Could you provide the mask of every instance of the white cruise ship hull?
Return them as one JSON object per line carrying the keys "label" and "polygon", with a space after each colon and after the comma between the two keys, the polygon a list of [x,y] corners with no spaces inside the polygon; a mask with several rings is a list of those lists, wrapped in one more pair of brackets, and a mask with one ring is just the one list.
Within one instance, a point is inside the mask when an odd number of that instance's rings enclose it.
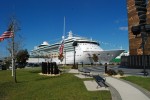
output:
{"label": "white cruise ship hull", "polygon": [[[109,64],[109,63],[112,59],[117,57],[118,55],[124,51],[125,50],[112,50],[108,51],[88,51],[78,52],[80,53],[76,52],[75,57],[75,63],[82,64],[82,63],[85,64],[105,64],[105,63]],[[66,56],[64,58],[62,62],[61,63],[58,59],[58,63],[61,64],[73,64],[74,62],[74,52],[66,52]],[[98,57],[98,61],[96,63],[93,59],[93,54],[94,54]],[[52,61],[57,61],[56,59]]]}
{"label": "white cruise ship hull", "polygon": [[[112,50],[108,51],[88,51],[78,52],[80,53],[76,52],[75,57],[75,63],[82,64],[82,63],[85,64],[105,64],[105,63],[109,64],[109,63],[112,59],[117,57],[118,55],[124,51],[125,50]],[[73,51],[71,52],[66,52],[66,56],[65,54],[64,57],[63,61],[61,61],[57,58],[29,58],[28,62],[31,63],[39,63],[47,61],[50,62],[56,62],[58,64],[74,64],[74,53]],[[98,60],[96,63],[93,59],[93,54],[96,54],[98,58]]]}

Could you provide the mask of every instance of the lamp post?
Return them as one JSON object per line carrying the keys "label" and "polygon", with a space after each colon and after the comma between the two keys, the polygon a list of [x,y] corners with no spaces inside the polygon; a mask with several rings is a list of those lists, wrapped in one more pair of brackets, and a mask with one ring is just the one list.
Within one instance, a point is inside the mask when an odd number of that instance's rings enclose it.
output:
{"label": "lamp post", "polygon": [[75,66],[75,56],[76,52],[75,49],[75,45],[74,48],[74,68]]}
{"label": "lamp post", "polygon": [[143,55],[142,59],[143,67],[144,76],[146,76],[146,72],[145,61],[145,45],[147,38],[147,30],[149,30],[150,26],[150,25],[146,24],[146,26],[144,23],[143,25],[133,26],[132,25],[132,29],[131,29],[134,35],[136,35],[141,34],[142,42],[141,46],[142,48],[143,54],[141,55]]}
{"label": "lamp post", "polygon": [[40,50],[38,54],[37,52],[38,58],[38,65],[39,63],[40,52]]}
{"label": "lamp post", "polygon": [[64,50],[65,54],[65,66],[66,64],[66,50]]}
{"label": "lamp post", "polygon": [[77,45],[77,41],[74,41],[72,45],[74,48],[74,63],[73,67],[75,67],[75,55],[76,53],[75,48]]}
{"label": "lamp post", "polygon": [[147,39],[146,40],[147,36],[145,29],[145,26],[141,26],[141,34],[142,42],[143,56],[143,61],[141,62],[143,62],[144,76],[146,76],[146,72],[145,63],[145,43]]}
{"label": "lamp post", "polygon": [[146,76],[146,72],[145,63],[144,64],[145,60],[145,43],[147,39],[147,28],[148,30],[147,26],[149,27],[149,25],[147,25],[146,21],[146,17],[148,17],[146,15],[147,11],[146,7],[147,5],[147,1],[145,0],[135,0],[135,4],[134,4],[136,8],[137,13],[139,18],[139,25],[135,26],[132,26],[131,31],[132,29],[133,34],[137,36],[139,34],[141,34],[142,41],[142,45],[141,43],[143,53],[142,56],[143,54],[142,61],[143,59],[142,63],[143,61],[144,76]]}

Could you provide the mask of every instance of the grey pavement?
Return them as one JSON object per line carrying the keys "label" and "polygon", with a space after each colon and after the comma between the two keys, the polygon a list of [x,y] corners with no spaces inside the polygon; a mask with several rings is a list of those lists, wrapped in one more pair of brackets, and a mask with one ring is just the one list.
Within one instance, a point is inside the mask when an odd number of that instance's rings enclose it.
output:
{"label": "grey pavement", "polygon": [[[111,65],[106,68],[111,69],[112,69],[116,71],[117,72],[119,70],[125,71],[123,72],[127,75],[137,75],[135,76],[139,75],[140,76],[144,74],[142,73],[140,73],[144,70],[142,69],[129,68],[122,66],[116,66],[118,65],[114,66],[115,65],[111,66]],[[100,73],[104,72],[105,69],[104,66],[95,66],[91,67],[83,67],[79,68],[79,71],[83,71],[81,70],[85,71],[84,70],[89,72],[93,71],[91,72],[100,72]],[[148,76],[150,76],[150,70],[150,69],[146,69],[146,70],[149,74]]]}
{"label": "grey pavement", "polygon": [[118,91],[122,99],[123,100],[150,100],[150,98],[148,97],[138,89],[127,83],[123,81],[119,80],[115,78],[110,77],[106,77],[106,82],[108,83]]}

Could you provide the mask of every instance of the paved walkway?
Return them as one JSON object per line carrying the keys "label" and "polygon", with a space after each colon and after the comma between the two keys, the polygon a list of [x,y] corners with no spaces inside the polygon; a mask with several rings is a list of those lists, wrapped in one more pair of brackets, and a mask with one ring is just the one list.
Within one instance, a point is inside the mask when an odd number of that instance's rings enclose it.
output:
{"label": "paved walkway", "polygon": [[[111,86],[109,88],[112,96],[112,100],[150,100],[150,95],[149,97],[150,92],[148,92],[148,96],[147,96],[142,92],[138,89],[126,82],[119,79],[118,79],[111,77],[104,77],[106,78],[106,82]],[[98,85],[96,84],[91,83],[93,82],[92,80],[90,84],[89,82],[84,82],[86,86],[87,90],[91,90],[92,88],[92,92],[93,91],[97,89],[93,89]],[[78,76],[76,77],[83,78],[88,78],[80,74],[79,74],[75,76]],[[78,73],[78,71],[76,70],[71,70],[68,72],[73,73]],[[101,74],[100,72],[99,74],[103,76],[102,72]]]}
{"label": "paved walkway", "polygon": [[116,89],[119,93],[122,99],[123,100],[150,100],[150,98],[149,98],[139,90],[138,89],[123,81],[110,77],[106,77],[106,82],[108,83]]}

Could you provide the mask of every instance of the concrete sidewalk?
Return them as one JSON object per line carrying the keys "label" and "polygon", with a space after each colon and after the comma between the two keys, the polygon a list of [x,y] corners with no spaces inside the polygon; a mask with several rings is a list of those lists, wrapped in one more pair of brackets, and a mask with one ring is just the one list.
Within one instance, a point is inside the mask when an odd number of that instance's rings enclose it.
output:
{"label": "concrete sidewalk", "polygon": [[115,78],[110,77],[106,77],[106,82],[108,83],[118,91],[122,99],[123,100],[150,100],[150,97],[149,99],[146,95],[136,88],[125,82],[117,79]]}

